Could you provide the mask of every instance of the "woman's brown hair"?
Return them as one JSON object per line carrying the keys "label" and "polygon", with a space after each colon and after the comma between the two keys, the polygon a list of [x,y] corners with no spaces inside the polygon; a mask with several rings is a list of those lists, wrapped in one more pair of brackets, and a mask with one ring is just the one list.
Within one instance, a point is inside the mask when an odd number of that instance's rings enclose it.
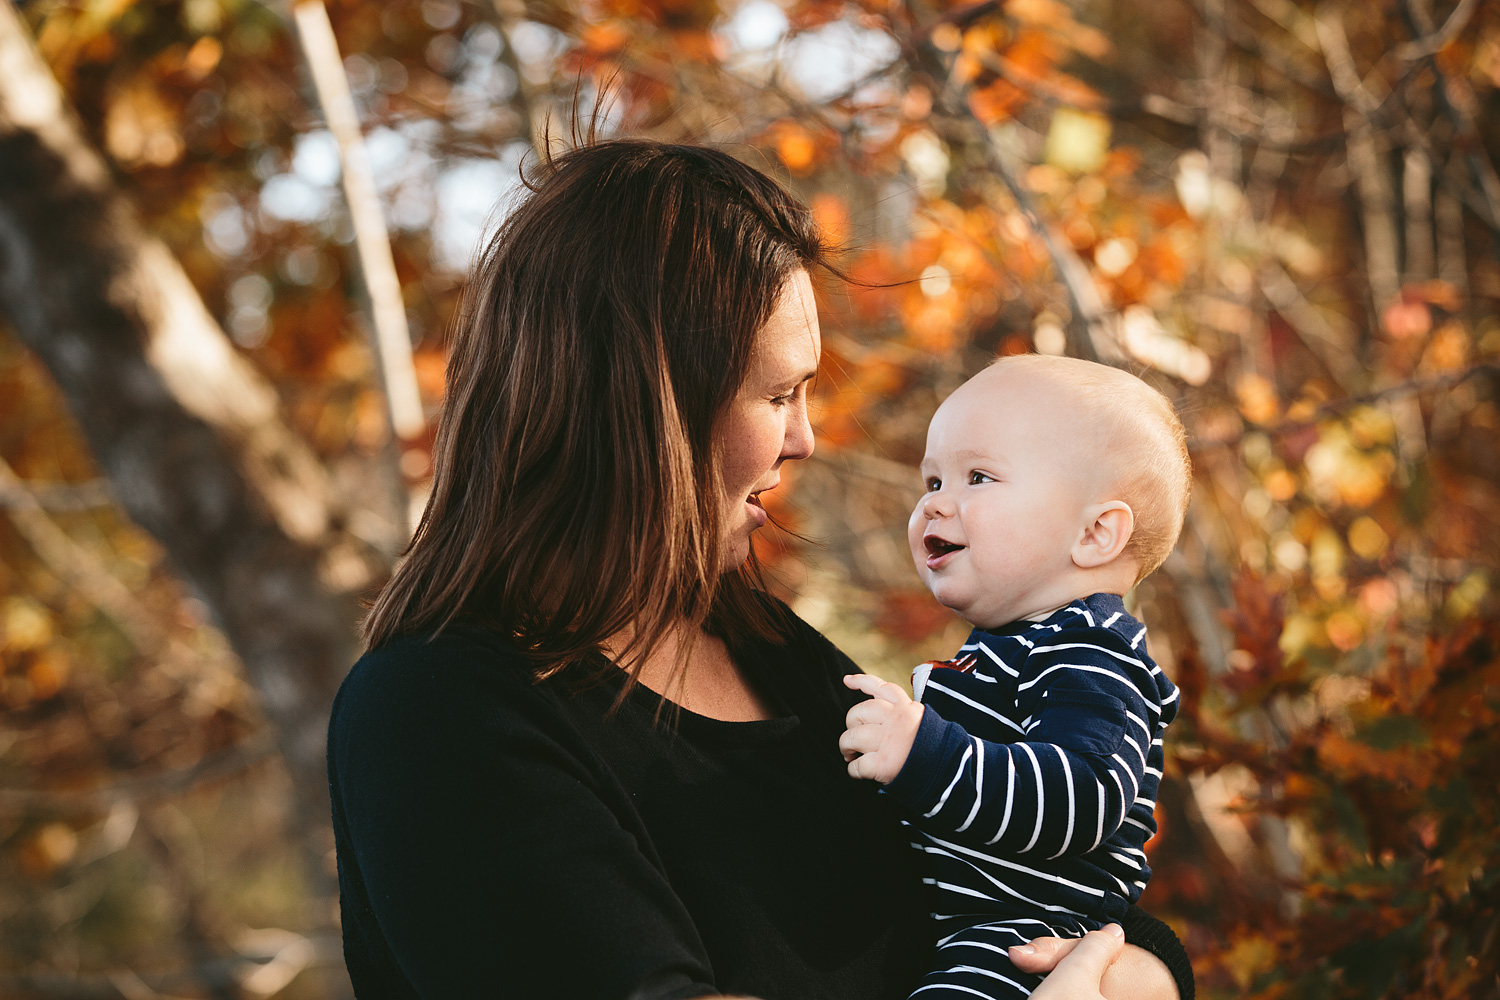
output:
{"label": "woman's brown hair", "polygon": [[530,194],[503,222],[476,264],[451,346],[445,398],[436,438],[432,492],[405,558],[374,604],[363,629],[369,649],[405,634],[432,634],[457,621],[512,637],[543,678],[584,659],[622,632],[633,639],[614,654],[622,667],[636,665],[680,625],[690,637],[700,626],[732,642],[747,635],[773,636],[776,624],[755,592],[755,565],[726,569],[715,430],[745,377],[754,341],[793,273],[824,262],[825,252],[809,211],[768,176],[715,149],[639,141],[606,141],[583,146],[541,163]]}

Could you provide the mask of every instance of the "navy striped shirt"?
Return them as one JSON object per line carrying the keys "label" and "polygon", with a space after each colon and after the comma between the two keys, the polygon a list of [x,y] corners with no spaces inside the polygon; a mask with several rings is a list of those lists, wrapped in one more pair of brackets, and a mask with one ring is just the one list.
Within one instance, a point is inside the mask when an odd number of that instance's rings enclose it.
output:
{"label": "navy striped shirt", "polygon": [[1128,904],[1138,899],[1150,873],[1143,847],[1156,828],[1152,812],[1163,765],[1162,732],[1177,712],[1178,691],[1146,653],[1145,627],[1127,613],[1119,595],[1098,594],[1073,602],[1039,622],[1019,621],[992,631],[975,630],[954,661],[920,666],[914,674],[914,694],[927,707],[906,765],[885,790],[910,812],[914,846],[925,853],[925,881],[937,888],[937,917],[946,929],[1018,917],[1033,917],[1055,928],[1088,929],[1122,917]]}

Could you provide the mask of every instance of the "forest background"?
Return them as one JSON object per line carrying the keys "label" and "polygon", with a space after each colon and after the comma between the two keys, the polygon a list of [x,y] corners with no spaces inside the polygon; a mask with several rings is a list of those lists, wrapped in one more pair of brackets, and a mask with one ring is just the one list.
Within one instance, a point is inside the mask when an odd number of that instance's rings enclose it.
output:
{"label": "forest background", "polygon": [[778,591],[869,669],[902,679],[912,663],[954,649],[966,629],[919,588],[903,544],[926,420],[942,396],[997,353],[1064,352],[1127,366],[1163,389],[1184,414],[1197,477],[1179,550],[1130,600],[1152,627],[1152,650],[1186,694],[1170,743],[1146,903],[1179,931],[1207,997],[1493,997],[1500,994],[1500,635],[1495,588],[1500,545],[1500,318],[1500,5],[1488,0],[861,0],[307,0],[36,0],[0,6],[0,989],[4,997],[319,997],[344,995],[321,745],[328,702],[357,649],[359,606],[389,573],[423,497],[448,332],[471,253],[517,191],[518,168],[606,91],[605,133],[713,142],[778,176],[810,204],[857,284],[821,283],[825,356],[814,407],[817,455],[785,472],[772,514],[794,532],[757,540]]}

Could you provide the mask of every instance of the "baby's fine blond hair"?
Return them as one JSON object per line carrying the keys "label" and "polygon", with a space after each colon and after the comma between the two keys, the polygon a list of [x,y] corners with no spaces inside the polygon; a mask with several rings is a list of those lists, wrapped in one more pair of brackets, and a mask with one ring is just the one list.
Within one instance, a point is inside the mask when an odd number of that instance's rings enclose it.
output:
{"label": "baby's fine blond hair", "polygon": [[1071,391],[1082,418],[1099,429],[1106,467],[1114,470],[1113,498],[1127,502],[1134,515],[1134,530],[1124,552],[1138,562],[1137,582],[1158,568],[1171,552],[1182,529],[1191,490],[1192,475],[1185,430],[1170,401],[1152,386],[1123,369],[1070,357],[1029,354],[1000,357],[991,367],[1012,374],[1049,378]]}

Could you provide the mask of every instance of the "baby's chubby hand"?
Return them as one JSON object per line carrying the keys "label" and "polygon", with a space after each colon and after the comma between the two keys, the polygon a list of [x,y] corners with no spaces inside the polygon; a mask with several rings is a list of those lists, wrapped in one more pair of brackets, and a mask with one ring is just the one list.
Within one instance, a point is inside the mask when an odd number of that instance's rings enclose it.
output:
{"label": "baby's chubby hand", "polygon": [[854,674],[843,677],[844,685],[872,697],[850,709],[846,717],[846,730],[840,738],[839,745],[851,776],[889,784],[901,770],[909,754],[924,711],[923,705],[913,701],[900,686],[867,674]]}

